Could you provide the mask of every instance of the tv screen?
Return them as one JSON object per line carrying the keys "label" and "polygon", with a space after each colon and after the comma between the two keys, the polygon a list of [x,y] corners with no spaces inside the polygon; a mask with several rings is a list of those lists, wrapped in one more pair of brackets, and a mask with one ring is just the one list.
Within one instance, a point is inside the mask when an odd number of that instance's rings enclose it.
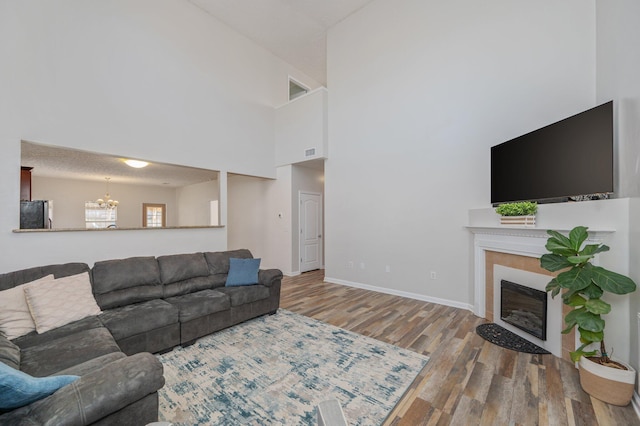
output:
{"label": "tv screen", "polygon": [[570,197],[613,192],[613,101],[601,105],[498,145],[491,147],[491,200],[492,204],[516,201],[565,201]]}

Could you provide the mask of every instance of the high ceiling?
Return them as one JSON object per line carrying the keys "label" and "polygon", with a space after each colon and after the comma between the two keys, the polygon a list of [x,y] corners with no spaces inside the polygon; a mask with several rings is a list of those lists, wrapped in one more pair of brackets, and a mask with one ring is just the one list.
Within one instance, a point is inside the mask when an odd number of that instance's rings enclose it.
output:
{"label": "high ceiling", "polygon": [[[187,0],[322,84],[326,86],[326,31],[373,0]],[[134,169],[124,165],[122,158],[83,151],[23,142],[22,149],[22,165],[34,167],[33,173],[37,176],[95,180],[102,180],[106,177],[112,177],[112,182],[148,185],[165,185],[176,187],[217,179],[217,172],[209,170],[155,163],[143,169]],[[308,167],[322,167],[322,162],[303,164]]]}
{"label": "high ceiling", "polygon": [[326,38],[327,30],[373,0],[188,0],[208,13],[316,80],[326,86]]}

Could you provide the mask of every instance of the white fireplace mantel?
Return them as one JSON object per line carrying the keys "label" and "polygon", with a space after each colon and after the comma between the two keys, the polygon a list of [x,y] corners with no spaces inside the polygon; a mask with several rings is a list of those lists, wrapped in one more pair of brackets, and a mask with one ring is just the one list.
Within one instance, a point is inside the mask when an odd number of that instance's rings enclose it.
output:
{"label": "white fireplace mantel", "polygon": [[[469,210],[467,228],[473,237],[474,256],[473,263],[473,280],[474,292],[473,310],[476,315],[485,318],[486,302],[485,284],[486,276],[486,252],[494,251],[538,258],[547,251],[544,246],[548,237],[547,230],[552,229],[566,234],[574,227],[580,225],[588,227],[590,241],[604,243],[611,247],[610,252],[598,254],[594,261],[604,267],[624,275],[630,274],[633,251],[630,226],[633,208],[637,208],[640,204],[628,198],[613,198],[615,199],[569,203],[545,204],[539,205],[536,217],[536,227],[532,228],[504,226],[500,224],[500,218],[492,207],[483,207]],[[620,324],[622,326],[607,328],[607,344],[614,348],[618,357],[628,363],[631,357],[631,324],[637,324],[636,313],[631,313],[632,307],[628,295],[612,297],[608,301],[613,307],[612,312],[607,315],[607,324]]]}
{"label": "white fireplace mantel", "polygon": [[[538,258],[549,251],[545,247],[548,236],[547,229],[503,226],[493,227],[485,226],[477,227],[468,225],[467,229],[474,234],[474,314],[485,319],[485,301],[486,272],[485,251],[491,251]],[[610,235],[615,231],[611,229],[603,229],[597,230],[589,229],[589,237],[587,242],[593,244],[602,242],[606,235]],[[569,230],[558,229],[560,233],[568,234]]]}

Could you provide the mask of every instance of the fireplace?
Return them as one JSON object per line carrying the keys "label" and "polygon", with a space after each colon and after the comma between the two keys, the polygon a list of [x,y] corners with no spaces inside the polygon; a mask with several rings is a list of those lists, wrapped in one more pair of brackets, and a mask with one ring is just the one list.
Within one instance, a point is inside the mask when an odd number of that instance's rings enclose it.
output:
{"label": "fireplace", "polygon": [[546,292],[508,281],[503,279],[500,286],[500,318],[504,321],[524,331],[541,340],[546,341],[547,323],[547,296]]}
{"label": "fireplace", "polygon": [[[564,306],[561,297],[551,298],[550,294],[545,292],[545,288],[551,278],[550,276],[494,263],[491,267],[490,279],[492,291],[492,302],[491,321],[536,345],[547,350],[556,356],[562,357],[562,338],[567,335],[562,335],[563,324],[562,311]],[[528,293],[523,299],[522,294],[518,294],[516,300],[524,301],[527,310],[532,311],[522,315],[519,311],[524,311],[522,306],[515,306],[509,310],[517,312],[504,315],[502,299],[502,281],[518,285],[517,290],[523,290],[519,287],[524,287]],[[544,306],[540,309],[542,301],[536,300],[532,301],[528,295],[532,294],[540,296],[544,295],[547,305],[545,314],[540,316],[540,311],[544,311]],[[487,253],[492,260],[502,259],[504,261],[513,257],[512,255],[501,253]],[[513,287],[508,286],[507,295],[513,296]],[[575,346],[575,340],[574,336],[569,336],[573,345],[572,351]],[[543,321],[546,337],[540,331]],[[536,335],[530,331],[538,327],[538,335]],[[538,263],[539,259],[531,258],[531,263]],[[531,327],[530,323],[538,324],[536,327]],[[503,305],[507,306],[513,304],[510,302]],[[537,312],[534,318],[533,312]],[[520,318],[520,322],[515,320]]]}

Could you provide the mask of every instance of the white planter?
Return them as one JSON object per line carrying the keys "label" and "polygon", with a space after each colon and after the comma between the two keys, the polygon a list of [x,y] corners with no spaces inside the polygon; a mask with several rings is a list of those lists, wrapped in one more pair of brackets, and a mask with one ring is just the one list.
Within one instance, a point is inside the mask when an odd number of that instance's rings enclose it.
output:
{"label": "white planter", "polygon": [[583,390],[592,396],[604,402],[615,405],[622,406],[628,405],[633,396],[636,375],[636,371],[629,365],[618,360],[614,360],[628,368],[628,370],[622,370],[604,366],[594,362],[583,356],[580,358],[579,365],[580,379]]}
{"label": "white planter", "polygon": [[501,216],[500,221],[501,225],[511,226],[526,227],[535,227],[535,221],[536,215],[527,215],[525,216]]}

